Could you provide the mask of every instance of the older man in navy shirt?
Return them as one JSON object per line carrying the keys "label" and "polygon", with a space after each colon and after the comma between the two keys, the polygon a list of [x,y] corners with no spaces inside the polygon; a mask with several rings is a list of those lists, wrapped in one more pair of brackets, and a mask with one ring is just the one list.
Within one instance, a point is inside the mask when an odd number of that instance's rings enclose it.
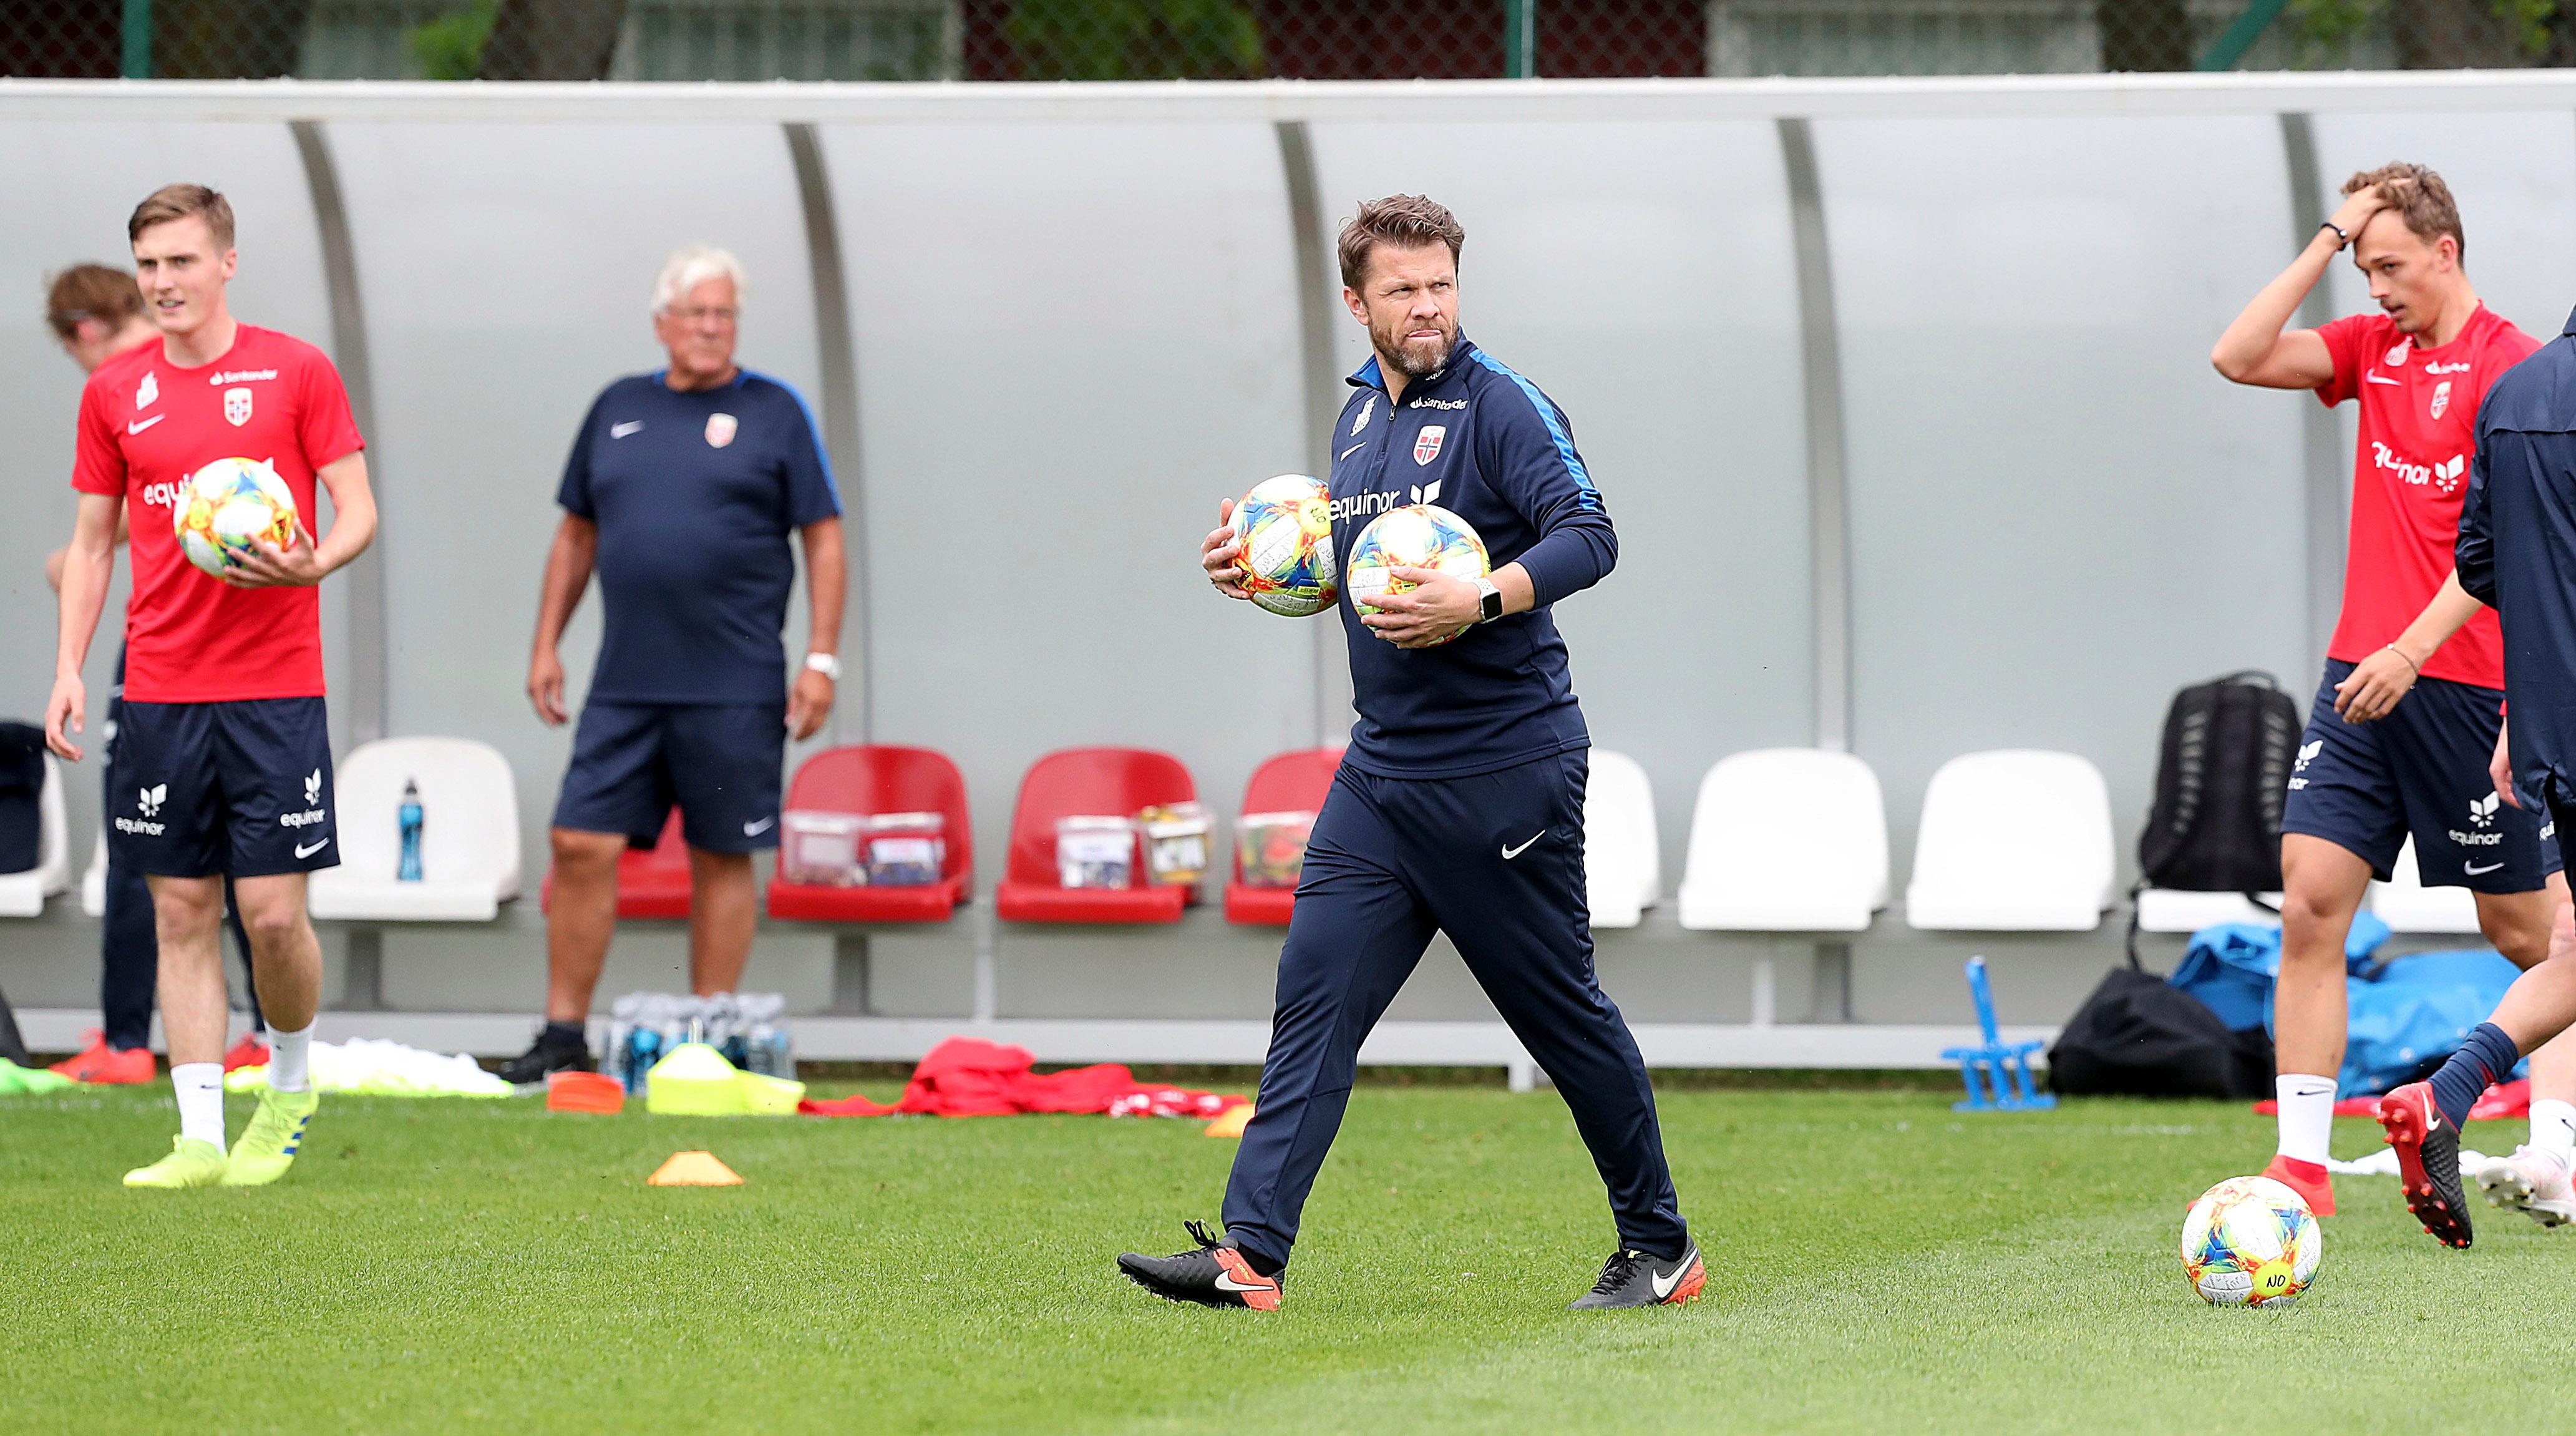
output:
{"label": "older man in navy shirt", "polygon": [[[2509,770],[2497,773],[2499,795],[2520,805],[2528,794],[2542,803],[2563,844],[2576,811],[2576,315],[2563,333],[2496,380],[2478,414],[2474,454],[2455,553],[2460,585],[2500,615],[2504,652]],[[2427,1231],[2450,1247],[2468,1247],[2472,1234],[2457,1163],[2459,1125],[2490,1082],[2505,1079],[2519,1059],[2576,1023],[2576,929],[2564,904],[2555,913],[2549,956],[2518,977],[2494,1013],[2428,1081],[2403,1085],[2382,1099],[2378,1114],[2398,1155],[2404,1199]],[[2534,1145],[2479,1170],[2478,1179],[2498,1205],[2522,1207],[2552,1226],[2576,1217],[2567,1151],[2543,1143],[2542,1100],[2535,1083]]]}
{"label": "older man in navy shirt", "polygon": [[[547,566],[527,689],[541,720],[567,722],[558,640],[595,568],[604,598],[604,636],[554,819],[546,1025],[530,1049],[502,1070],[515,1083],[590,1066],[583,1026],[615,926],[618,857],[629,847],[652,847],[676,802],[692,865],[691,980],[700,995],[735,989],[747,961],[757,907],[751,853],[776,846],[784,740],[818,732],[834,703],[845,574],[840,504],[823,446],[804,402],[786,383],[739,368],[734,356],[745,278],[726,252],[691,246],[672,256],[657,283],[653,321],[670,367],[617,380],[593,404],[569,457],[557,500],[565,510]],[[801,536],[811,604],[810,647],[791,683],[781,636],[794,575],[789,534]]]}

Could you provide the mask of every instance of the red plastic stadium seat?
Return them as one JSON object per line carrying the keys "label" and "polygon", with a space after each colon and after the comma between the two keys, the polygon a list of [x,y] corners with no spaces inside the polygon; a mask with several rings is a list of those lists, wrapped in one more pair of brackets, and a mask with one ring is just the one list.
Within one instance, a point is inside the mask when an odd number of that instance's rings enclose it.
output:
{"label": "red plastic stadium seat", "polygon": [[[680,811],[674,808],[652,850],[630,848],[621,854],[617,869],[619,918],[639,919],[688,919],[692,909],[693,881]],[[552,875],[550,871],[541,887],[541,909],[551,912]]]}
{"label": "red plastic stadium seat", "polygon": [[789,789],[785,808],[868,814],[935,811],[945,816],[943,877],[939,883],[913,887],[877,886],[839,887],[790,883],[773,877],[767,905],[772,918],[802,921],[857,923],[939,922],[947,920],[971,886],[973,841],[965,784],[955,764],[943,754],[927,749],[880,745],[836,747],[815,755],[798,770]]}
{"label": "red plastic stadium seat", "polygon": [[1114,924],[1179,922],[1192,890],[1176,886],[1117,889],[1066,889],[1060,885],[1055,853],[1055,823],[1062,816],[1133,814],[1146,806],[1196,800],[1195,783],[1185,766],[1169,755],[1145,750],[1098,748],[1059,751],[1040,759],[1024,777],[1014,815],[1008,870],[996,893],[996,909],[1000,917],[1016,921]]}
{"label": "red plastic stadium seat", "polygon": [[[1250,778],[1239,814],[1275,812],[1319,811],[1329,790],[1344,749],[1320,748],[1283,753],[1266,760]],[[1235,851],[1232,879],[1225,890],[1225,915],[1230,924],[1287,926],[1293,910],[1294,889],[1248,887],[1243,883],[1239,845]]]}

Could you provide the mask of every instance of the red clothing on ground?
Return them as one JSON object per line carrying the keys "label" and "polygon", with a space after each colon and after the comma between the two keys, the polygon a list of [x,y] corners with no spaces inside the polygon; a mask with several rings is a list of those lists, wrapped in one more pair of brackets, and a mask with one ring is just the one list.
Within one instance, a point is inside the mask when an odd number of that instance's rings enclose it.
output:
{"label": "red clothing on ground", "polygon": [[268,463],[292,493],[308,542],[316,525],[316,469],[364,447],[339,376],[321,350],[285,334],[240,324],[234,345],[212,364],[185,369],[171,364],[157,341],[113,358],[92,374],[82,394],[73,487],[84,493],[123,497],[127,507],[134,580],[128,604],[125,698],[143,702],[211,702],[325,695],[317,587],[236,588],[190,565],[175,536],[176,498],[191,474],[220,458],[241,457]]}
{"label": "red clothing on ground", "polygon": [[1103,1064],[1043,1075],[1033,1073],[1033,1056],[1022,1047],[966,1038],[950,1038],[937,1045],[919,1064],[901,1099],[894,1106],[881,1105],[860,1094],[833,1101],[800,1101],[799,1111],[810,1115],[845,1116],[924,1114],[957,1117],[1030,1113],[1096,1113],[1214,1118],[1247,1098],[1138,1082],[1125,1065]]}
{"label": "red clothing on ground", "polygon": [[[2358,399],[2359,425],[2341,617],[2328,651],[2333,659],[2356,663],[2395,640],[2433,598],[2453,570],[2459,517],[2467,485],[2477,409],[2496,378],[2538,348],[2540,343],[2481,305],[2453,341],[2437,349],[2421,349],[2384,314],[2356,314],[2327,323],[2317,331],[2329,348],[2335,375],[2315,392],[2328,407]],[[2504,686],[2500,631],[2495,612],[2483,607],[2424,663],[2421,674],[2495,689]]]}

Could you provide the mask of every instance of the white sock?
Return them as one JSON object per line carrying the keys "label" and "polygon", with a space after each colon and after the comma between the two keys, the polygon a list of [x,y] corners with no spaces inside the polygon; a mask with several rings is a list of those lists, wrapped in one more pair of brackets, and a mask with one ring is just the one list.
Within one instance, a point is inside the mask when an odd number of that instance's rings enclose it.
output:
{"label": "white sock", "polygon": [[220,1062],[173,1064],[170,1071],[177,1097],[183,1138],[210,1142],[220,1151],[226,1149],[223,1074]]}
{"label": "white sock", "polygon": [[2563,1161],[2576,1165],[2576,1104],[2552,1099],[2533,1100],[2530,1109],[2530,1143],[2534,1148],[2554,1153]]}
{"label": "white sock", "polygon": [[2285,1073],[2276,1077],[2276,1096],[2278,1104],[2279,1154],[2295,1160],[2322,1164],[2329,1160],[2331,1127],[2337,1086],[2335,1078],[2306,1074]]}
{"label": "white sock", "polygon": [[267,1073],[270,1089],[280,1092],[302,1092],[309,1087],[308,1059],[314,1024],[309,1021],[305,1028],[291,1032],[268,1027],[267,1040],[272,1051]]}

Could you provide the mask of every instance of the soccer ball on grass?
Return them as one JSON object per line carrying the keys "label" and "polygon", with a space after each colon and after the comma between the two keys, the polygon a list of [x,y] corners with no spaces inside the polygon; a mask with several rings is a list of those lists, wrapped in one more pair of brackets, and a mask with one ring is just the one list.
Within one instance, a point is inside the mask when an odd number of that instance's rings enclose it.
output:
{"label": "soccer ball on grass", "polygon": [[2190,1209],[2183,1228],[2179,1252],[2186,1277],[2203,1300],[2222,1306],[2287,1307],[2314,1281],[2322,1253],[2321,1228],[2304,1200],[2287,1185],[2263,1176],[2231,1178],[2208,1189]]}
{"label": "soccer ball on grass", "polygon": [[212,577],[223,578],[231,564],[253,551],[254,541],[264,538],[281,549],[292,548],[299,535],[296,506],[292,493],[270,464],[231,456],[203,466],[187,480],[174,507],[174,532],[189,562]]}
{"label": "soccer ball on grass", "polygon": [[1311,476],[1288,474],[1266,479],[1249,490],[1232,514],[1231,525],[1240,550],[1236,563],[1243,576],[1238,583],[1258,607],[1291,618],[1309,616],[1333,605],[1339,592],[1338,567],[1332,544],[1331,499],[1326,487]]}
{"label": "soccer ball on grass", "polygon": [[[1355,541],[1343,568],[1356,611],[1363,616],[1380,612],[1369,600],[1387,594],[1401,594],[1419,586],[1394,576],[1389,570],[1398,567],[1426,568],[1471,581],[1489,573],[1489,557],[1480,536],[1463,518],[1434,504],[1416,504],[1391,509],[1370,522]],[[1456,634],[1435,641],[1449,642]]]}

